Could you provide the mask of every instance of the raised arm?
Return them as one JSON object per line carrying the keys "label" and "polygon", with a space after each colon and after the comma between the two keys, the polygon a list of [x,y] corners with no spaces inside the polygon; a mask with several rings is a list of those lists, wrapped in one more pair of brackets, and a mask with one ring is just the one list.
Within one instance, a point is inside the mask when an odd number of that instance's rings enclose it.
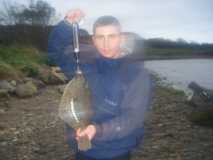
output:
{"label": "raised arm", "polygon": [[[62,70],[68,78],[72,78],[73,75],[75,70],[76,65],[73,52],[73,42],[72,27],[71,23],[76,21],[80,19],[83,15],[80,14],[78,10],[73,10],[68,12],[64,20],[59,23],[59,24],[55,26],[53,30],[50,34],[48,44],[48,55],[49,59],[57,64]],[[86,31],[80,30],[80,33],[85,35],[88,34]]]}

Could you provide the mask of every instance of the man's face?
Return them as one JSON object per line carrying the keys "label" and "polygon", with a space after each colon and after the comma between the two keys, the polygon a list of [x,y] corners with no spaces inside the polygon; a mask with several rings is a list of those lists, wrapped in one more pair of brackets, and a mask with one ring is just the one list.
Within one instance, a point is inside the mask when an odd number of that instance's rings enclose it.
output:
{"label": "man's face", "polygon": [[109,58],[117,58],[120,54],[120,47],[121,39],[120,30],[120,26],[111,25],[108,25],[104,26],[100,26],[95,29],[95,32],[93,37],[93,41],[95,46],[102,56]]}

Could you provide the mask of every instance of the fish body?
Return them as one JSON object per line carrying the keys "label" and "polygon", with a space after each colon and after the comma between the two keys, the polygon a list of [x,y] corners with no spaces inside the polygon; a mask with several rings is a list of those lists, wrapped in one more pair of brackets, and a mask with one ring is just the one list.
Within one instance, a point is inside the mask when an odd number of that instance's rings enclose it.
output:
{"label": "fish body", "polygon": [[[84,129],[85,128],[90,124],[90,120],[93,114],[91,107],[91,94],[87,83],[85,78],[82,73],[78,74],[78,72],[74,77],[66,86],[60,102],[59,109],[59,117],[65,122],[72,128],[76,130],[80,128],[80,129]],[[78,146],[79,150],[87,150],[91,147],[91,143],[88,138],[89,137],[82,137],[78,142]]]}
{"label": "fish body", "polygon": [[82,128],[86,127],[89,123],[92,115],[91,102],[91,94],[87,83],[83,74],[76,74],[74,77],[66,86],[63,94],[61,100],[59,107],[59,117],[63,120],[71,127],[75,129]]}

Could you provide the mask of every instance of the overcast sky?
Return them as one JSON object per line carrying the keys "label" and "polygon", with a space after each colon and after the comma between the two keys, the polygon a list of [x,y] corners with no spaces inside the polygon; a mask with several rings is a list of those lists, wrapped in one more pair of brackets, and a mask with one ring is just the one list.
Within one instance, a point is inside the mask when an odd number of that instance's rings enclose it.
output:
{"label": "overcast sky", "polygon": [[[48,2],[61,14],[62,19],[67,11],[73,8],[80,8],[86,13],[86,17],[84,23],[82,27],[90,31],[93,23],[99,16],[106,15],[112,15],[117,17],[121,22],[123,26],[123,31],[132,31],[137,33],[146,38],[160,37],[167,38],[174,40],[182,38],[188,41],[205,42],[213,43],[213,0],[45,0]],[[19,0],[18,3],[26,3],[28,0]],[[7,1],[13,2],[16,0],[8,0]]]}

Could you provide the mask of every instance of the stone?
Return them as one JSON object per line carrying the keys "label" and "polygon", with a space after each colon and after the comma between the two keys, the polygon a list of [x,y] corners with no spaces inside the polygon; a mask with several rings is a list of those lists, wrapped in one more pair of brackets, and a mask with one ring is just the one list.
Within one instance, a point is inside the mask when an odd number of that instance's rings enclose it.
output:
{"label": "stone", "polygon": [[50,71],[49,67],[41,67],[43,68],[39,68],[39,73],[38,78],[43,82],[46,84],[48,84],[49,81]]}
{"label": "stone", "polygon": [[45,83],[42,81],[41,80],[28,77],[27,76],[24,80],[25,83],[30,82],[31,82],[35,85],[36,85],[37,88],[40,89],[45,87]]}
{"label": "stone", "polygon": [[59,87],[57,88],[59,93],[62,94],[63,94],[64,90],[66,86],[67,85],[59,85],[61,86],[57,86]]}
{"label": "stone", "polygon": [[4,114],[6,111],[4,109],[0,109],[0,114]]}
{"label": "stone", "polygon": [[15,87],[17,84],[16,80],[11,80],[10,83],[12,85]]}
{"label": "stone", "polygon": [[62,84],[66,83],[68,79],[67,78],[62,72],[60,68],[58,67],[51,67],[51,74],[54,78],[56,81],[57,83],[57,80],[59,84],[62,83]]}
{"label": "stone", "polygon": [[4,141],[5,142],[1,142],[0,145],[2,147],[4,147],[8,145],[8,143]]}
{"label": "stone", "polygon": [[[0,113],[4,113],[10,109],[10,106],[7,100],[9,98],[3,98],[1,99],[0,108]],[[9,96],[9,95],[8,94],[8,96]]]}
{"label": "stone", "polygon": [[9,93],[8,90],[4,89],[0,89],[0,98],[8,98],[9,97]]}
{"label": "stone", "polygon": [[40,69],[39,74],[39,79],[43,81],[46,84],[52,84],[54,85],[59,84],[63,84],[67,82],[67,79],[65,75],[60,71],[58,67],[53,67],[49,68],[48,67]]}
{"label": "stone", "polygon": [[5,80],[1,80],[0,83],[0,89],[6,90],[8,93],[13,93],[15,91],[15,87],[9,83],[9,82]]}
{"label": "stone", "polygon": [[30,81],[27,82],[23,84],[19,84],[16,89],[15,92],[18,97],[22,98],[29,97],[35,95],[38,91],[36,85],[35,85]]}

